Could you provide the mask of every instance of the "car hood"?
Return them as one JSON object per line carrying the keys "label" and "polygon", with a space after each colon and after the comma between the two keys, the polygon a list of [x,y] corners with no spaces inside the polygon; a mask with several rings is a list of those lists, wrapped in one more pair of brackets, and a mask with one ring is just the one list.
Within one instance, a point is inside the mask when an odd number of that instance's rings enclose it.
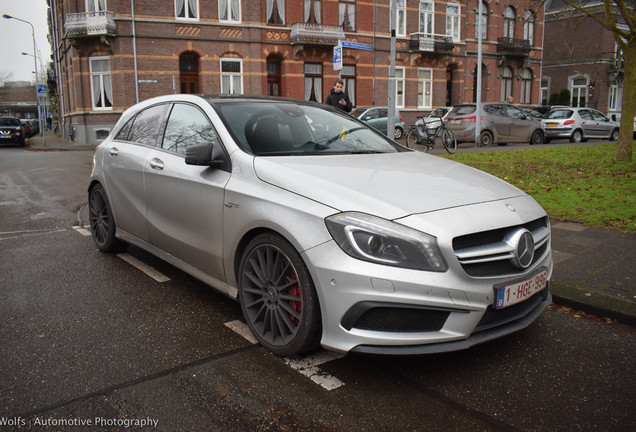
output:
{"label": "car hood", "polygon": [[418,152],[405,152],[388,154],[307,156],[289,157],[255,157],[254,164],[256,175],[263,181],[341,211],[358,211],[376,215],[388,219],[396,219],[414,214],[511,198],[526,194],[515,187],[495,177],[470,167],[438,157]]}

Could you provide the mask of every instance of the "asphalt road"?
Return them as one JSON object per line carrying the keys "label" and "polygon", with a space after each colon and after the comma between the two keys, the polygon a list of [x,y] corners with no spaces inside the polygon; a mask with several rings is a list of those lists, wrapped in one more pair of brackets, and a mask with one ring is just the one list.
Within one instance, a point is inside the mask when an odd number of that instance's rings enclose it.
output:
{"label": "asphalt road", "polygon": [[636,431],[636,329],[553,309],[545,312],[531,327],[514,335],[462,352],[433,356],[399,357],[333,356],[323,351],[301,360],[280,358],[247,340],[240,332],[241,314],[239,305],[185,274],[133,247],[122,256],[99,253],[80,225],[86,222],[84,205],[92,152],[31,152],[18,148],[0,148],[0,431],[21,429],[67,431],[100,430],[223,431],[403,431],[438,430],[477,431]]}

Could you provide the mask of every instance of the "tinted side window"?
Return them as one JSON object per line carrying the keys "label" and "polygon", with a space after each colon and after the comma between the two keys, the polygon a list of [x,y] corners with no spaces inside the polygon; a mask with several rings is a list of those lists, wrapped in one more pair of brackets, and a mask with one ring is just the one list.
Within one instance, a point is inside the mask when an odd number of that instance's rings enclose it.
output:
{"label": "tinted side window", "polygon": [[506,106],[506,108],[507,116],[511,118],[520,119],[524,117],[522,110],[514,106]]}
{"label": "tinted side window", "polygon": [[608,120],[608,118],[604,115],[601,113],[597,111],[593,111],[591,112],[594,120],[604,122]]}
{"label": "tinted side window", "polygon": [[485,105],[484,107],[484,111],[490,114],[498,116],[505,116],[503,106],[498,104],[499,105]]}
{"label": "tinted side window", "polygon": [[590,111],[586,110],[582,110],[580,111],[579,112],[579,116],[583,119],[588,120],[592,120],[592,115]]}
{"label": "tinted side window", "polygon": [[197,108],[191,105],[181,104],[175,104],[170,115],[167,125],[163,143],[163,149],[179,153],[184,155],[188,147],[209,142],[218,142],[216,133],[207,117]]}
{"label": "tinted side window", "polygon": [[115,137],[115,140],[122,141],[127,141],[132,125],[134,118],[128,121],[124,126],[117,134]]}
{"label": "tinted side window", "polygon": [[166,107],[166,105],[158,105],[146,109],[138,113],[134,121],[129,135],[128,140],[138,143],[151,146],[157,146],[161,145],[158,141],[161,125]]}

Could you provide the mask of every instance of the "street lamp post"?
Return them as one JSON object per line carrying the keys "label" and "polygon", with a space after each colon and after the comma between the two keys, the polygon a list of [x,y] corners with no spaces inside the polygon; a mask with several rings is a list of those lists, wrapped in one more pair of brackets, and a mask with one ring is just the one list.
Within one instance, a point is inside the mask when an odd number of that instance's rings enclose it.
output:
{"label": "street lamp post", "polygon": [[36,101],[38,116],[38,122],[40,129],[41,134],[44,138],[44,129],[42,126],[42,116],[40,110],[39,98],[38,91],[38,77],[37,56],[37,52],[35,36],[34,29],[33,25],[28,21],[15,17],[11,16],[7,14],[3,14],[3,18],[8,19],[13,19],[17,20],[27,24],[31,26],[32,32],[34,59],[35,73]]}

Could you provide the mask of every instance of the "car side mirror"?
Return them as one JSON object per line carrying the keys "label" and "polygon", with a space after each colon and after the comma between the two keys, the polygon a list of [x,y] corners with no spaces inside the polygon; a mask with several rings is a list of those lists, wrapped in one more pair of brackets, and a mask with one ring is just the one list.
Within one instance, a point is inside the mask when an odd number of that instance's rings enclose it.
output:
{"label": "car side mirror", "polygon": [[215,147],[213,142],[207,142],[203,144],[191,146],[186,149],[185,158],[185,163],[188,165],[218,167],[220,167],[223,163],[222,159],[215,158]]}

